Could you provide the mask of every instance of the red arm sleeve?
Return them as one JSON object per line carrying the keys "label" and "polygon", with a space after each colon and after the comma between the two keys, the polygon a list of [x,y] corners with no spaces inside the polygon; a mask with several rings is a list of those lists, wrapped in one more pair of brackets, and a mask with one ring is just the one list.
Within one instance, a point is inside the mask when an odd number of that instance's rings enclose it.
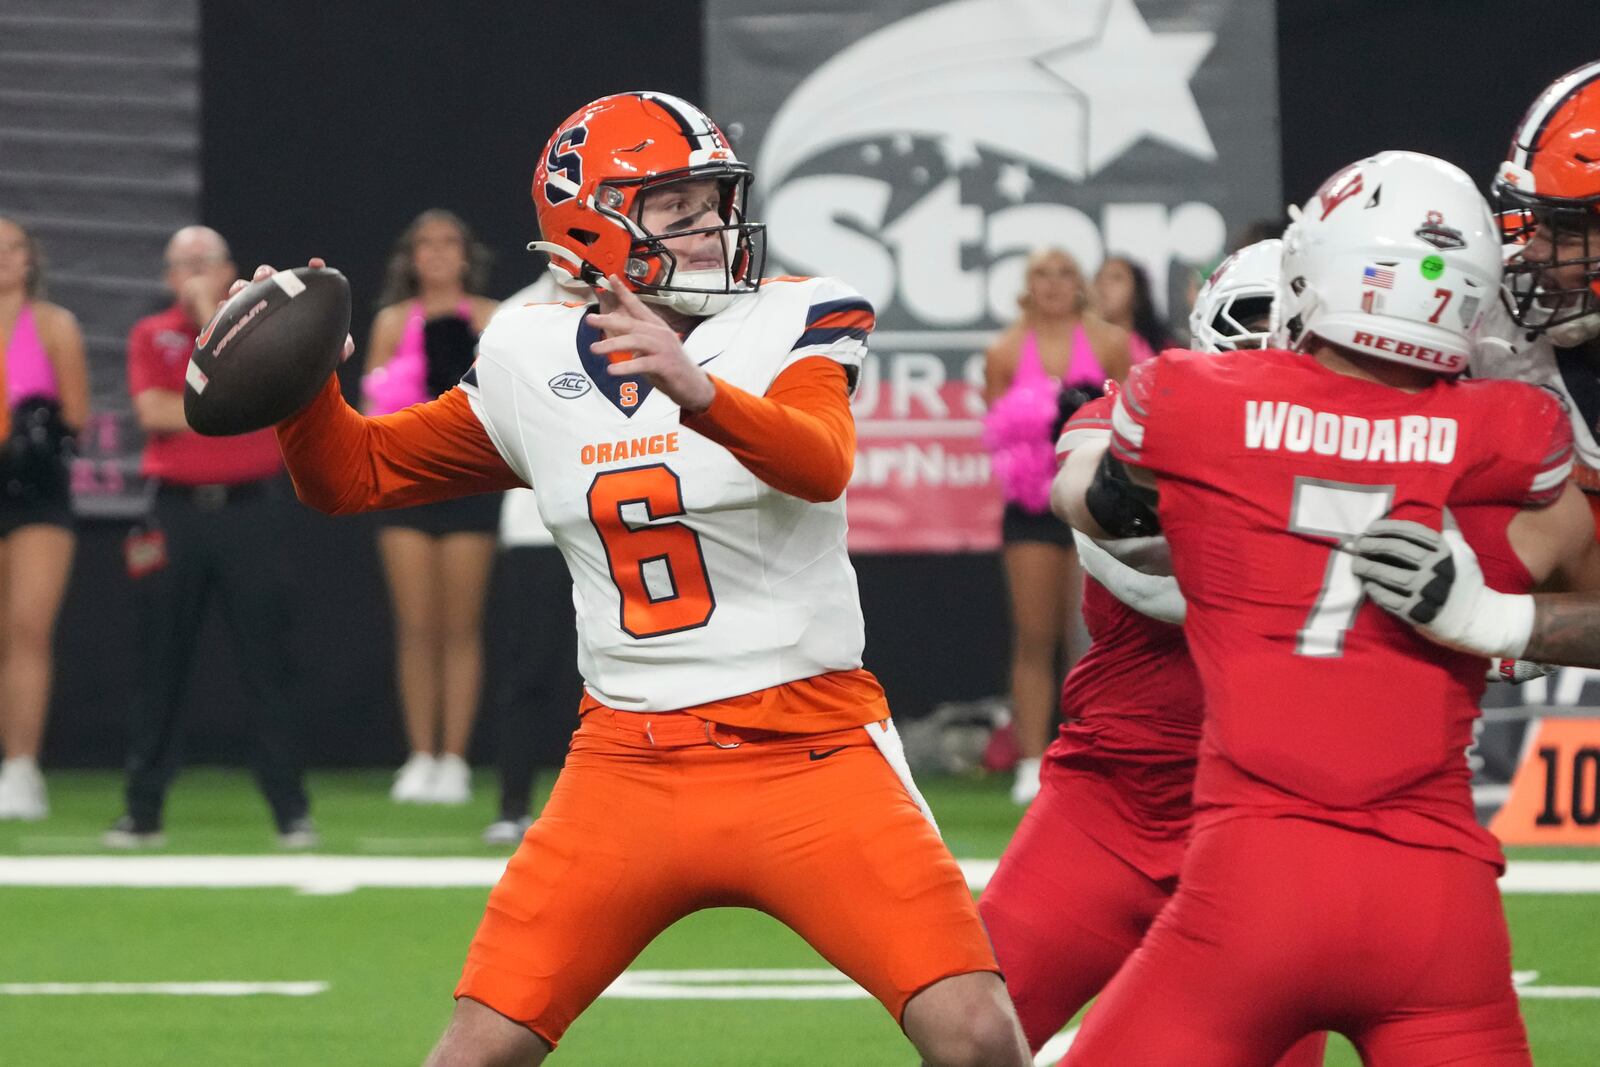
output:
{"label": "red arm sleeve", "polygon": [[711,405],[703,412],[683,415],[682,424],[727,448],[753,474],[777,490],[815,503],[837,499],[844,491],[852,473],[855,451],[855,427],[849,403],[844,367],[823,355],[799,360],[777,376],[765,395],[759,397],[713,377],[716,391]]}
{"label": "red arm sleeve", "polygon": [[1525,440],[1532,446],[1523,480],[1526,485],[1521,504],[1525,508],[1542,508],[1551,506],[1561,494],[1574,469],[1574,437],[1571,423],[1566,412],[1556,398],[1541,389],[1530,403],[1528,422],[1533,429],[1529,433],[1515,435],[1513,439]]}
{"label": "red arm sleeve", "polygon": [[301,501],[327,514],[345,514],[413,505],[477,493],[500,491],[525,484],[500,455],[459,387],[432,401],[376,418],[365,418],[345,403],[336,378],[330,378],[311,405],[276,428],[279,444]]}

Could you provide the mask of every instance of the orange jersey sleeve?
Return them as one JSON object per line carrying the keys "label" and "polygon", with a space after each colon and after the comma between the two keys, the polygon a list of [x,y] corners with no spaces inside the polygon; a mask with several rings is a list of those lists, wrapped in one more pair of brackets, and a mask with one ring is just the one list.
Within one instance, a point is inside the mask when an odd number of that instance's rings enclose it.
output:
{"label": "orange jersey sleeve", "polygon": [[336,378],[331,377],[309,407],[276,427],[279,445],[301,501],[327,514],[346,514],[420,504],[477,493],[500,491],[525,485],[519,476],[506,464],[470,406],[467,395],[456,387],[433,401],[375,418],[364,417],[345,402]]}
{"label": "orange jersey sleeve", "polygon": [[855,433],[843,366],[825,356],[801,359],[779,374],[764,396],[756,396],[713,377],[716,390],[712,403],[704,412],[683,415],[682,424],[723,446],[763,482],[785,493],[813,502],[834,500],[842,494],[854,469]]}

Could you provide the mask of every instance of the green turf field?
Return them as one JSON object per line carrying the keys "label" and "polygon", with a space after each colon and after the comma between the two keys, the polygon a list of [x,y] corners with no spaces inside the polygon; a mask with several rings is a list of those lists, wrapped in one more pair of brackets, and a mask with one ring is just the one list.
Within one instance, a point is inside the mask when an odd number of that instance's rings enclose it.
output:
{"label": "green turf field", "polygon": [[[291,888],[0,887],[0,1063],[38,1065],[396,1065],[417,1063],[449,1015],[451,990],[487,888],[348,888],[331,883],[311,893]],[[693,1066],[913,1064],[909,1047],[881,1008],[827,974],[749,974],[824,966],[811,950],[777,923],[752,913],[718,909],[681,922],[646,952],[629,977],[630,996],[606,996],[574,1026],[553,1063]],[[1537,971],[1523,1004],[1540,1067],[1588,1067],[1600,1055],[1600,898],[1588,895],[1508,895],[1518,970]],[[487,787],[468,809],[399,808],[386,801],[386,774],[317,774],[312,784],[325,855],[416,857],[412,870],[477,859],[476,870],[507,853],[479,845],[477,836],[492,814]],[[169,807],[167,855],[259,855],[274,851],[265,809],[244,775],[204,771],[183,778]],[[53,818],[39,825],[0,824],[0,878],[18,862],[97,855],[99,833],[118,812],[117,779],[104,773],[51,775]],[[1000,780],[924,782],[958,858],[997,858],[1017,820]],[[46,995],[41,983],[317,983],[244,996],[181,996],[164,993]],[[834,999],[748,999],[794,993],[797,985]],[[660,976],[645,971],[742,971],[737,975]],[[1600,854],[1567,852],[1536,856],[1600,862]],[[1341,1045],[1327,1063],[1355,1064],[1354,1054]],[[1570,987],[1560,999],[1534,995],[1539,987]]]}

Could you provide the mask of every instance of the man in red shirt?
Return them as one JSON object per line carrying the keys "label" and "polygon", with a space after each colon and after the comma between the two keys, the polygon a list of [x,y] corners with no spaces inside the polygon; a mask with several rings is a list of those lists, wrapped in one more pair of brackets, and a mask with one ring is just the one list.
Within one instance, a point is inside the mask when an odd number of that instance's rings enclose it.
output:
{"label": "man in red shirt", "polygon": [[[1328,181],[1287,231],[1277,321],[1292,350],[1206,357],[1178,351],[1135,369],[1113,412],[1111,449],[1074,505],[1074,525],[1097,537],[1164,530],[1187,607],[1185,631],[1206,703],[1195,785],[1195,822],[1174,897],[1089,1015],[1066,1064],[1177,1063],[1206,1067],[1267,1065],[1303,1034],[1322,1028],[1345,1033],[1370,1063],[1522,1066],[1531,1062],[1510,976],[1509,941],[1494,879],[1505,862],[1495,841],[1476,824],[1465,757],[1486,666],[1481,659],[1442,650],[1365,601],[1344,541],[1384,514],[1438,526],[1453,519],[1507,585],[1526,589],[1563,558],[1529,546],[1592,537],[1589,511],[1571,485],[1571,432],[1553,396],[1517,382],[1458,381],[1475,327],[1500,284],[1499,234],[1473,184],[1456,167],[1413,153],[1386,153],[1351,165]],[[1157,514],[1137,486],[1159,490]],[[1068,462],[1097,462],[1078,449]]]}
{"label": "man in red shirt", "polygon": [[183,413],[184,378],[196,337],[224,295],[236,270],[223,237],[205,226],[180,229],[167,244],[165,283],[176,299],[171,308],[136,322],[128,338],[128,379],[136,416],[147,437],[141,470],[152,490],[151,514],[130,539],[129,566],[139,592],[142,678],[133,701],[125,814],[106,835],[107,845],[125,847],[160,844],[164,796],[178,769],[183,709],[192,655],[208,598],[216,597],[234,644],[245,701],[259,734],[254,768],[285,847],[308,847],[316,842],[292,736],[293,706],[286,688],[287,587],[274,564],[280,560],[282,504],[275,497],[281,460],[272,430],[225,438],[204,438],[189,429]]}

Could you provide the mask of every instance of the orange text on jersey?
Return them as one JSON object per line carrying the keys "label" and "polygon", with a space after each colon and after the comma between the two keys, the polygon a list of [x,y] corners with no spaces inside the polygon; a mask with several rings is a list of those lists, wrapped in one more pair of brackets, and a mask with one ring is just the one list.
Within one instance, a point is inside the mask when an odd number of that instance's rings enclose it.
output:
{"label": "orange text on jersey", "polygon": [[679,450],[677,431],[665,433],[582,446],[580,453],[580,460],[583,465],[601,464],[634,458],[675,452]]}

